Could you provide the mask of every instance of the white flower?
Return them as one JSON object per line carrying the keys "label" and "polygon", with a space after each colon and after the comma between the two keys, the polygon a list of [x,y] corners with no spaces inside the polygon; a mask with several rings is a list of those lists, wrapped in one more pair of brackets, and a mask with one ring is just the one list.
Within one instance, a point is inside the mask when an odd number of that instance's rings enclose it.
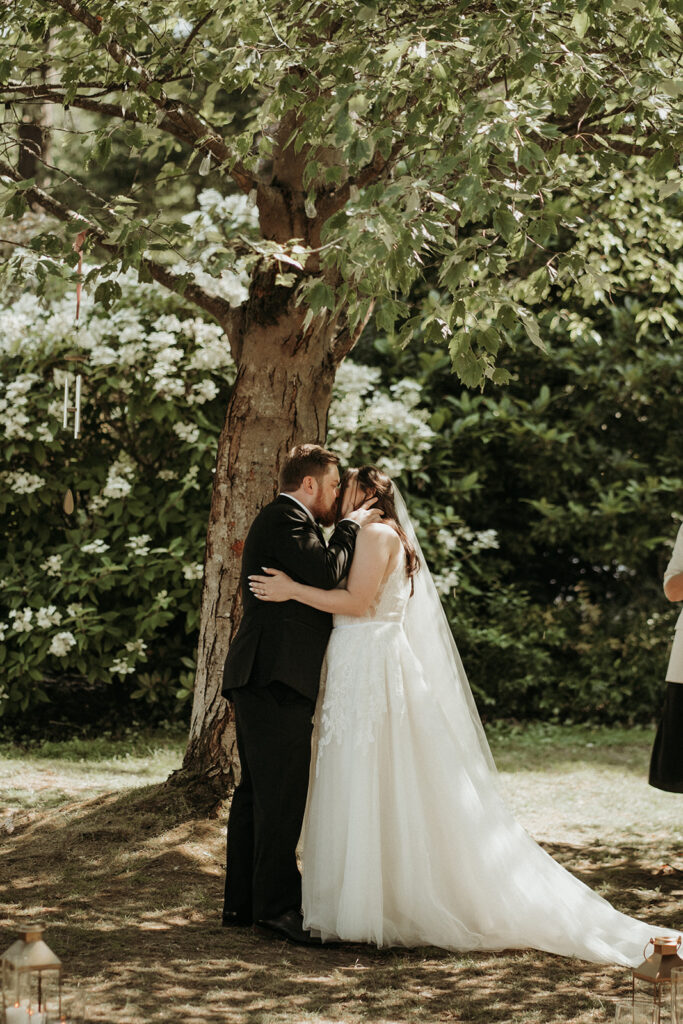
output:
{"label": "white flower", "polygon": [[16,375],[6,387],[6,395],[10,401],[15,401],[21,396],[25,396],[31,389],[34,384],[38,383],[41,379],[39,375],[34,373],[27,373]]}
{"label": "white flower", "polygon": [[50,605],[39,608],[36,613],[36,623],[38,627],[44,628],[48,628],[53,625],[59,625],[62,619],[61,614],[54,605]]}
{"label": "white flower", "polygon": [[390,386],[390,391],[395,399],[412,408],[418,405],[421,398],[422,390],[422,386],[415,380],[408,378],[405,378]]}
{"label": "white flower", "polygon": [[125,647],[126,651],[130,654],[136,654],[141,656],[147,651],[147,644],[141,639],[137,639],[139,640],[126,642]]}
{"label": "white flower", "polygon": [[108,669],[111,674],[127,675],[135,672],[134,662],[144,656],[147,650],[147,644],[141,639],[126,642],[124,651],[112,663]]}
{"label": "white flower", "polygon": [[194,444],[199,439],[199,429],[196,425],[188,423],[177,422],[173,426],[174,431],[180,439],[190,444]]}
{"label": "white flower", "polygon": [[37,475],[23,472],[11,471],[2,475],[4,479],[11,490],[18,494],[30,494],[44,486],[46,481]]}
{"label": "white flower", "polygon": [[8,627],[6,623],[0,623],[0,642],[4,642],[6,634],[6,631]]}
{"label": "white flower", "polygon": [[103,539],[98,538],[82,546],[81,551],[86,554],[101,554],[109,550],[109,545]]}
{"label": "white flower", "polygon": [[126,546],[135,554],[145,555],[149,553],[149,543],[152,536],[145,534],[140,535],[134,536],[127,541]]}
{"label": "white flower", "polygon": [[189,581],[194,580],[201,579],[203,575],[203,565],[199,562],[194,564],[188,564],[183,567],[183,575],[185,579]]}
{"label": "white flower", "polygon": [[62,554],[56,554],[48,557],[45,561],[41,563],[40,568],[47,576],[59,577],[61,574],[63,559]]}
{"label": "white flower", "polygon": [[206,335],[204,328],[212,326],[202,323],[201,327],[197,326],[194,330],[197,347],[190,357],[187,366],[192,370],[216,371],[223,368],[235,368],[227,340],[224,336],[216,337],[212,335]]}
{"label": "white flower", "polygon": [[346,397],[355,393],[362,395],[373,390],[379,382],[381,377],[381,371],[377,368],[367,366],[347,360],[340,365],[335,380],[335,392]]}
{"label": "white flower", "polygon": [[474,535],[473,551],[488,549],[497,549],[499,545],[497,537],[497,532],[492,529],[478,532]]}
{"label": "white flower", "polygon": [[109,499],[101,495],[94,495],[88,502],[88,507],[89,511],[96,513],[109,505]]}
{"label": "white flower", "polygon": [[378,468],[391,478],[397,478],[406,467],[405,461],[382,455],[375,461]]}
{"label": "white flower", "polygon": [[[174,334],[167,330],[156,330],[147,335],[147,341],[150,348],[160,352],[164,350],[173,350],[177,339]],[[177,348],[178,358],[182,356],[182,349]]]}
{"label": "white flower", "polygon": [[457,535],[455,531],[450,531],[442,528],[438,530],[436,537],[437,542],[448,551],[451,552],[455,550],[457,546]]}
{"label": "white flower", "polygon": [[63,657],[68,654],[69,650],[76,645],[76,640],[71,632],[65,631],[56,634],[52,639],[48,653],[55,655],[59,657]]}
{"label": "white flower", "polygon": [[185,323],[175,314],[162,314],[152,325],[154,332],[167,332],[171,335],[175,335],[180,333],[184,333]]}
{"label": "white flower", "polygon": [[420,467],[423,454],[431,447],[435,434],[428,425],[429,411],[418,407],[423,389],[418,382],[408,377],[391,386],[390,393],[377,389],[381,379],[380,369],[346,361],[339,368],[334,388],[334,398],[330,409],[328,443],[343,459],[350,461],[358,444],[365,440],[386,450],[372,461],[394,478],[406,469],[413,470]]}
{"label": "white flower", "polygon": [[177,479],[178,474],[174,471],[169,469],[160,470],[157,475],[159,479],[166,481]]}
{"label": "white flower", "polygon": [[132,489],[130,482],[121,477],[116,476],[110,473],[107,482],[102,492],[102,496],[108,498],[114,498],[125,497]]}
{"label": "white flower", "polygon": [[9,408],[0,415],[0,421],[3,427],[3,432],[7,439],[32,439],[32,433],[24,429],[30,421],[29,416],[22,412],[18,405]]}
{"label": "white flower", "polygon": [[44,442],[49,444],[54,440],[54,436],[47,425],[43,423],[38,425],[36,432],[38,438]]}
{"label": "white flower", "polygon": [[440,595],[445,596],[451,593],[454,588],[459,584],[459,576],[458,572],[455,568],[451,568],[440,574],[434,574],[433,580]]}
{"label": "white flower", "polygon": [[67,616],[77,618],[83,614],[84,610],[84,606],[79,603],[70,603],[66,608]]}
{"label": "white flower", "polygon": [[132,487],[131,481],[135,475],[135,465],[132,460],[127,455],[123,454],[109,467],[106,483],[102,491],[102,495],[106,498],[117,498],[124,497],[131,491]]}
{"label": "white flower", "polygon": [[166,398],[183,397],[185,394],[185,384],[181,377],[170,377],[166,375],[162,375],[155,381],[154,389],[160,396]]}
{"label": "white flower", "polygon": [[33,610],[29,607],[25,607],[23,610],[13,609],[9,611],[9,617],[12,621],[11,625],[15,632],[30,632],[33,628],[32,622],[33,616]]}
{"label": "white flower", "polygon": [[118,658],[113,661],[109,668],[110,674],[114,674],[125,675],[133,673],[135,671],[134,666],[130,665],[122,658]]}
{"label": "white flower", "polygon": [[93,365],[110,365],[118,362],[118,352],[110,346],[104,345],[100,345],[90,350],[89,362]]}
{"label": "white flower", "polygon": [[206,379],[193,386],[192,391],[188,397],[188,404],[203,404],[208,401],[212,401],[218,394],[219,390],[215,382],[209,379]]}

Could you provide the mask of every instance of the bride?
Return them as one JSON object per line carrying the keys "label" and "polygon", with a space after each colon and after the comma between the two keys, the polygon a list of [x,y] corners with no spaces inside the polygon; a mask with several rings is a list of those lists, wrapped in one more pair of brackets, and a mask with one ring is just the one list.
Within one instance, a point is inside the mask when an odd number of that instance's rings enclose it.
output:
{"label": "bride", "polygon": [[384,520],[361,528],[345,588],[327,591],[296,583],[283,573],[264,567],[265,576],[250,576],[252,591],[264,601],[294,600],[334,614],[334,626],[327,650],[315,719],[310,785],[303,834],[303,910],[305,927],[322,938],[373,943],[379,946],[436,946],[456,951],[532,948],[591,961],[635,965],[643,960],[643,948],[652,937],[671,933],[623,915],[557,863],[517,824],[500,791],[494,764],[450,629],[405,507],[389,478],[375,467],[367,466],[345,473],[339,504],[342,517],[373,495]]}

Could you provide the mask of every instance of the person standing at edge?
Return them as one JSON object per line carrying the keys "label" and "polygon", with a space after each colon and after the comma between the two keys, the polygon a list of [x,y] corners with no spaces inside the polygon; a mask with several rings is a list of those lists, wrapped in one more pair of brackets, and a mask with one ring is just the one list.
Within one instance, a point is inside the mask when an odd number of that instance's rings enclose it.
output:
{"label": "person standing at edge", "polygon": [[[649,785],[668,792],[683,792],[683,610],[678,618],[666,676],[667,688],[664,705],[653,748],[650,767]],[[683,524],[679,529],[671,558],[664,574],[664,593],[671,602],[683,601]]]}
{"label": "person standing at edge", "polygon": [[233,795],[227,830],[227,859],[223,926],[255,924],[259,933],[279,936],[300,944],[321,944],[304,929],[301,911],[301,878],[295,858],[305,807],[309,776],[312,721],[325,651],[332,625],[332,616],[294,601],[272,604],[260,603],[249,590],[248,576],[266,565],[281,569],[300,582],[325,589],[334,589],[349,571],[359,527],[380,520],[380,514],[370,508],[374,497],[339,521],[327,546],[319,523],[326,526],[335,522],[340,482],[338,457],[317,444],[300,444],[290,450],[280,472],[280,495],[260,511],[248,532],[243,551],[241,582],[244,612],[240,627],[230,646],[224,668],[222,693],[234,703],[237,745],[241,766],[241,779]]}

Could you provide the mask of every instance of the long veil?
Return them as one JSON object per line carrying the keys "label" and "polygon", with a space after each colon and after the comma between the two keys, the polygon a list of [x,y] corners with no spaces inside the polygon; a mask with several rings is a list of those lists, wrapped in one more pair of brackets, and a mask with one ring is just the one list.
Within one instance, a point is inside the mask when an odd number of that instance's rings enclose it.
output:
{"label": "long veil", "polygon": [[430,690],[462,731],[471,730],[472,755],[479,754],[498,782],[496,768],[470,686],[438,592],[417,537],[405,500],[394,482],[394,495],[399,524],[414,547],[420,560],[420,569],[414,577],[414,593],[408,603],[405,621],[406,634],[411,647],[422,668],[424,677],[430,681]]}

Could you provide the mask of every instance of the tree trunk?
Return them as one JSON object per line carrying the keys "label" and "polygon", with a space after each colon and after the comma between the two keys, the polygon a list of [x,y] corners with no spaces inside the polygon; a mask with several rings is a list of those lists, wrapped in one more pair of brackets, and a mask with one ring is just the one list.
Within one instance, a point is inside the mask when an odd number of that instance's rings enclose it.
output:
{"label": "tree trunk", "polygon": [[222,671],[229,643],[236,630],[242,613],[239,583],[243,543],[256,512],[277,494],[277,477],[283,456],[295,443],[324,441],[335,367],[330,353],[335,331],[328,318],[319,318],[304,332],[305,307],[293,307],[290,290],[274,286],[274,272],[256,276],[241,324],[237,378],[219,442],[207,538],[197,670],[189,741],[179,782],[190,786],[205,809],[220,804],[235,783],[236,749],[230,706],[221,695]]}

